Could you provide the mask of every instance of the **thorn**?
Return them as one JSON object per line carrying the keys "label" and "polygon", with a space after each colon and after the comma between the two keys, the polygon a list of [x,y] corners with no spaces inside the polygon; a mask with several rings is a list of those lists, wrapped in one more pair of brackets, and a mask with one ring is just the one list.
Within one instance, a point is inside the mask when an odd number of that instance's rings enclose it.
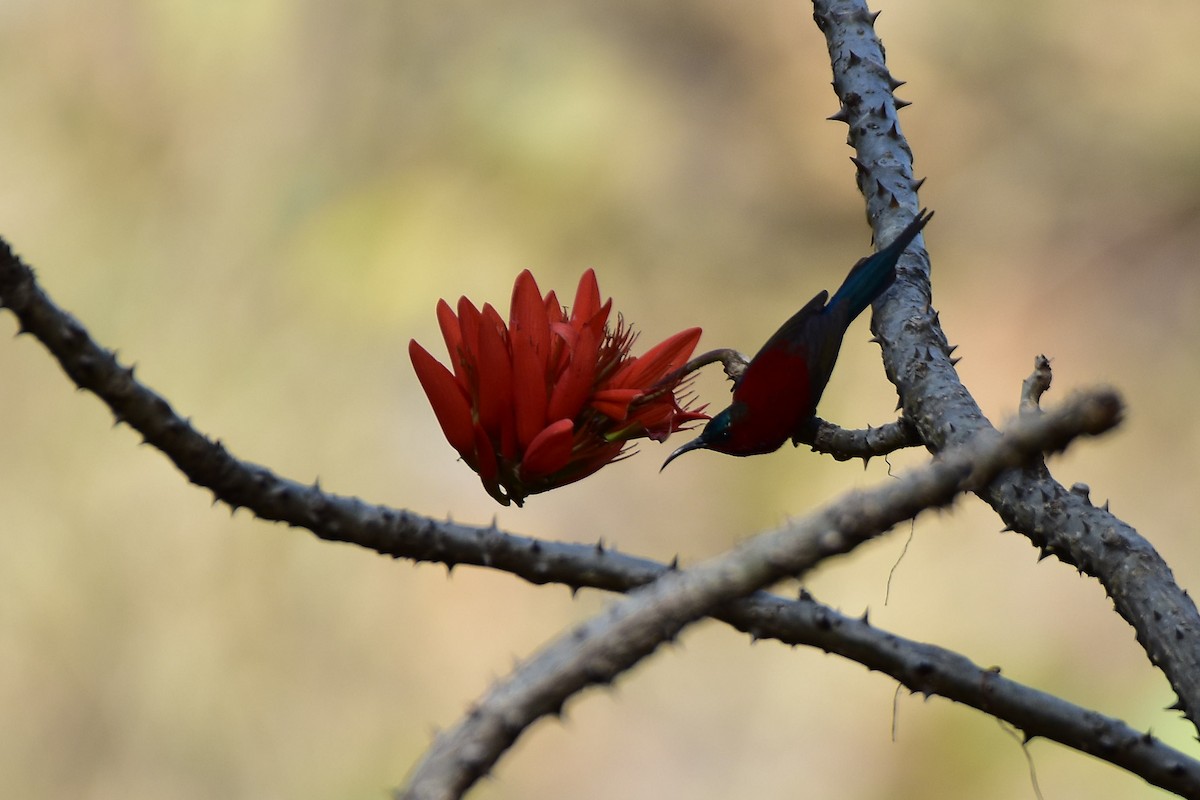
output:
{"label": "thorn", "polygon": [[894,210],[899,208],[900,204],[898,199],[894,193],[892,193],[891,198],[889,202],[889,207]]}
{"label": "thorn", "polygon": [[456,565],[455,562],[448,561],[444,563],[447,570],[447,578],[452,577],[452,573]]}
{"label": "thorn", "polygon": [[862,62],[862,58],[858,54],[853,51],[851,51],[848,58],[848,62],[850,67],[856,66]]}
{"label": "thorn", "polygon": [[[855,179],[861,188],[864,179],[869,173],[865,164],[855,156],[851,156],[851,160],[855,164],[856,170]],[[848,139],[848,144],[850,144]]]}
{"label": "thorn", "polygon": [[899,136],[898,126],[895,120],[892,124],[886,135],[893,140],[897,140]]}
{"label": "thorn", "polygon": [[668,571],[677,571],[679,567],[679,556],[676,554],[671,560],[668,565]]}
{"label": "thorn", "polygon": [[893,91],[903,86],[907,83],[906,81],[897,79],[889,74],[888,77],[888,82],[891,89]]}
{"label": "thorn", "polygon": [[876,188],[875,192],[876,196],[882,197],[886,193],[887,189],[880,180],[876,179]]}
{"label": "thorn", "polygon": [[953,367],[957,365],[962,359],[961,357],[953,357],[949,359],[949,364]]}
{"label": "thorn", "polygon": [[596,543],[595,548],[594,548],[597,555],[604,555],[605,553],[604,544],[603,539],[599,539]]}
{"label": "thorn", "polygon": [[1106,512],[1109,512],[1109,502],[1107,499],[1102,506],[1102,510]]}
{"label": "thorn", "polygon": [[948,356],[952,356],[954,352],[958,349],[958,345],[948,345],[945,354]]}
{"label": "thorn", "polygon": [[923,176],[922,178],[913,180],[911,186],[912,191],[918,191],[922,187],[925,182],[927,178]]}
{"label": "thorn", "polygon": [[827,117],[826,120],[830,121],[841,122],[849,124],[849,109],[846,105],[842,105],[837,112]]}
{"label": "thorn", "polygon": [[870,23],[873,24],[878,18],[883,11],[879,10],[871,14],[870,15]]}
{"label": "thorn", "polygon": [[911,105],[912,105],[911,101],[907,101],[897,97],[894,99],[894,103],[897,110],[898,111]]}

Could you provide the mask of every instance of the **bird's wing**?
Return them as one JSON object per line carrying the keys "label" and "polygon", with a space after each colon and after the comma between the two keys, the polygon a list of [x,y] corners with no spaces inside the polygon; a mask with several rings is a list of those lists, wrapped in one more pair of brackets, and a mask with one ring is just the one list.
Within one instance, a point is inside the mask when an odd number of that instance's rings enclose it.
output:
{"label": "bird's wing", "polygon": [[751,361],[734,391],[734,399],[766,403],[769,396],[779,394],[792,396],[807,395],[805,405],[794,410],[801,422],[813,413],[833,370],[847,325],[844,305],[836,307],[825,305],[829,294],[823,290],[788,320],[763,346]]}
{"label": "bird's wing", "polygon": [[753,363],[760,355],[781,347],[795,347],[796,343],[805,339],[804,331],[814,319],[821,315],[824,310],[829,295],[827,291],[821,291],[782,325],[766,342],[752,360],[747,372],[753,368]]}

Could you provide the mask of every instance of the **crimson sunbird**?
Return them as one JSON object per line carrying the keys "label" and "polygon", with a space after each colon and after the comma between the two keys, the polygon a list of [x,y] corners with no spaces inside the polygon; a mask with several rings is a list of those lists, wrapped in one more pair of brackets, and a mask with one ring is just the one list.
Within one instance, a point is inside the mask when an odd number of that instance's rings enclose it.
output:
{"label": "crimson sunbird", "polygon": [[923,209],[889,246],[857,262],[828,304],[828,291],[822,291],[781,326],[751,360],[733,388],[732,404],[711,419],[698,437],[674,451],[662,466],[690,450],[707,449],[740,457],[776,451],[789,438],[795,439],[812,417],[833,370],[844,335],[850,323],[893,283],[899,257],[934,214]]}

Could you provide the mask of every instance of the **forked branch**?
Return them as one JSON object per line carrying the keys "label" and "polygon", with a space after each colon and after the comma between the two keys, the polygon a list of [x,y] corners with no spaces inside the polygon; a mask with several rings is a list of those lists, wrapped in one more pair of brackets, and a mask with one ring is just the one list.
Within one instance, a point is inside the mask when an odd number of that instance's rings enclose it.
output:
{"label": "forked branch", "polygon": [[1120,420],[1121,402],[1110,390],[1074,396],[1060,409],[1042,415],[1019,417],[1003,435],[983,435],[968,444],[948,451],[931,463],[871,491],[853,493],[780,530],[759,535],[727,553],[689,569],[673,572],[613,603],[605,612],[555,640],[496,686],[454,727],[439,735],[398,796],[399,800],[454,800],[486,773],[524,730],[541,716],[558,713],[568,698],[590,685],[606,684],[679,633],[683,627],[726,604],[790,576],[799,576],[826,558],[845,553],[925,509],[949,504],[959,492],[978,489],[1004,470],[1062,448],[1077,435],[1106,432]]}
{"label": "forked branch", "polygon": [[[1134,629],[1151,662],[1161,668],[1178,695],[1180,707],[1195,726],[1200,719],[1200,614],[1189,595],[1176,583],[1169,567],[1145,538],[1105,508],[1095,508],[1084,494],[1069,492],[1040,463],[1007,473],[977,493],[998,512],[1006,527],[1024,534],[1045,555],[1052,555],[1099,580],[1117,611]],[[814,0],[814,18],[825,36],[833,69],[833,85],[841,106],[832,118],[847,123],[858,185],[866,201],[867,215],[878,240],[889,241],[891,231],[920,206],[915,193],[923,181],[914,177],[912,152],[901,130],[897,110],[907,104],[895,99],[892,91],[903,84],[890,75],[866,0]],[[901,397],[904,415],[934,453],[959,445],[993,428],[955,371],[953,353],[933,306],[928,256],[922,253],[901,261],[896,282],[872,315],[872,330],[882,346],[885,370]]]}

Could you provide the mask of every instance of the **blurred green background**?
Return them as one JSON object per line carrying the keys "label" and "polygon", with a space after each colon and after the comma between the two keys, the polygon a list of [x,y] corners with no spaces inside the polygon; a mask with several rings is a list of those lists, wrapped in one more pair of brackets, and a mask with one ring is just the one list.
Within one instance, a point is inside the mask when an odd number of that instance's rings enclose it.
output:
{"label": "blurred green background", "polygon": [[[625,551],[692,562],[852,488],[887,481],[887,464],[845,465],[797,449],[749,460],[697,453],[656,474],[673,441],[515,510],[496,507],[444,441],[406,359],[410,336],[441,353],[434,303],[463,294],[503,306],[521,268],[567,296],[587,266],[649,345],[690,324],[705,327],[704,347],[754,348],[817,289],[833,288],[870,243],[841,125],[823,120],[836,109],[824,45],[805,2],[378,2],[6,2],[0,3],[0,231],[37,270],[48,292],[139,369],[138,375],[240,456],[344,494],[537,536],[612,544]],[[396,562],[217,508],[90,396],[76,392],[35,341],[0,339],[0,710],[0,796],[31,798],[385,797],[429,741],[515,660],[607,601],[598,593],[529,586],[501,573]],[[878,27],[911,107],[901,115],[937,218],[925,235],[935,263],[935,299],[968,386],[996,422],[1010,416],[1037,353],[1054,358],[1052,402],[1074,387],[1108,381],[1125,392],[1131,412],[1117,435],[1078,446],[1052,467],[1064,484],[1082,481],[1159,547],[1186,588],[1200,586],[1193,491],[1200,465],[1200,425],[1192,407],[1200,384],[1200,154],[1196,3],[1058,3],[886,3]],[[1017,739],[992,719],[944,701],[899,696],[892,741],[894,682],[836,657],[759,642],[707,622],[606,691],[574,700],[564,722],[540,722],[475,795],[481,798],[1033,797]],[[1037,553],[972,498],[918,520],[884,606],[886,580],[910,533],[903,529],[819,570],[805,582],[820,599],[907,636],[939,643],[1023,681],[1124,719],[1200,756],[1193,731],[1165,708],[1174,698],[1096,583]],[[851,427],[891,420],[895,399],[863,320],[850,333],[821,414]],[[1157,797],[1163,794],[1106,765],[1039,740],[1030,749],[1045,797]],[[728,387],[715,369],[696,384],[704,400],[723,407]],[[0,313],[0,335],[16,331],[12,315]]]}

